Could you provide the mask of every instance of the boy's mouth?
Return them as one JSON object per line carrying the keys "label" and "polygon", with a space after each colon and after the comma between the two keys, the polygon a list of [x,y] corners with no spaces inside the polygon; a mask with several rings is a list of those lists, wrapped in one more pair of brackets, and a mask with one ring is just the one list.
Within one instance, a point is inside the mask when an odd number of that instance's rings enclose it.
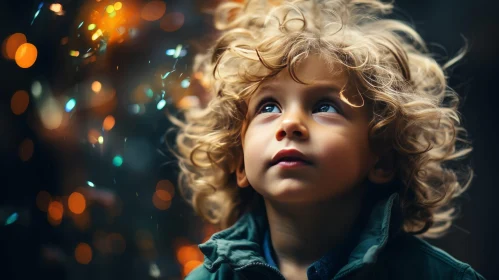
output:
{"label": "boy's mouth", "polygon": [[277,154],[275,154],[271,161],[271,166],[278,164],[279,162],[294,163],[299,163],[312,164],[310,160],[302,153],[299,151],[295,149],[282,149],[284,150],[280,150]]}

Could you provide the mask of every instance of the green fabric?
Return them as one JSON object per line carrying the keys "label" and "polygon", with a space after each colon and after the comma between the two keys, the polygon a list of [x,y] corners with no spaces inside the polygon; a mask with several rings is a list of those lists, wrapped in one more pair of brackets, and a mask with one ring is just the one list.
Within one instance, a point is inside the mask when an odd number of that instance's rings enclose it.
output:
{"label": "green fabric", "polygon": [[[481,275],[474,271],[469,265],[457,260],[445,252],[414,236],[401,231],[401,219],[398,194],[394,193],[387,198],[377,202],[374,206],[369,208],[370,212],[366,219],[365,225],[356,246],[351,252],[347,262],[332,279],[431,279],[484,279]],[[189,280],[210,279],[284,279],[281,273],[276,269],[265,263],[261,246],[265,231],[268,226],[266,216],[260,212],[247,212],[231,227],[215,234],[206,242],[198,246],[205,256],[204,264],[192,271],[185,279]]]}

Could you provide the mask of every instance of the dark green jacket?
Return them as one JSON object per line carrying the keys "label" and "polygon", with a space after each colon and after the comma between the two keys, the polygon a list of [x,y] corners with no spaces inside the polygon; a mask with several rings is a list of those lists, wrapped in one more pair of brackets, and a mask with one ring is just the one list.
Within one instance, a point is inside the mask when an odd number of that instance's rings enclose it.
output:
{"label": "dark green jacket", "polygon": [[[366,222],[356,242],[342,267],[331,279],[415,279],[419,280],[448,279],[460,279],[467,280],[484,278],[467,264],[457,260],[445,252],[414,236],[400,230],[401,221],[399,207],[399,197],[396,193],[376,203],[371,209],[370,215],[366,215]],[[205,256],[204,264],[198,267],[187,276],[185,280],[212,279],[285,279],[278,270],[266,263],[262,251],[262,241],[264,234],[268,227],[268,223],[265,215],[252,212],[247,212],[231,227],[215,234],[206,242],[198,246]]]}

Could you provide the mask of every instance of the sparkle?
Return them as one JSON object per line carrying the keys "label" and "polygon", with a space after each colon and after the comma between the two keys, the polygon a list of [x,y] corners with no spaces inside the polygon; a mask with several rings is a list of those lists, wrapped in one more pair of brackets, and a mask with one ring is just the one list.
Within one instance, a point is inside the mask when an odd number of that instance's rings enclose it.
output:
{"label": "sparkle", "polygon": [[113,165],[117,167],[120,167],[123,163],[123,158],[119,155],[118,155],[114,157],[113,160]]}
{"label": "sparkle", "polygon": [[94,30],[96,28],[96,24],[92,24],[94,23],[90,24],[89,23],[88,30],[90,31]]}
{"label": "sparkle", "polygon": [[94,183],[90,181],[87,181],[88,186],[93,187],[95,187]]}
{"label": "sparkle", "polygon": [[185,80],[181,81],[181,87],[184,88],[188,88],[190,84],[190,80],[188,79],[183,79]]}
{"label": "sparkle", "polygon": [[84,21],[83,21],[79,24],[78,29],[81,28],[84,23]]}
{"label": "sparkle", "polygon": [[99,136],[98,139],[99,144],[103,144],[104,140],[103,136]]}
{"label": "sparkle", "polygon": [[65,111],[68,112],[72,111],[76,104],[76,100],[73,98],[71,99],[67,102],[65,107]]}
{"label": "sparkle", "polygon": [[16,213],[11,214],[7,219],[5,223],[5,226],[9,225],[13,223],[17,220],[19,216],[18,213],[14,212]]}
{"label": "sparkle", "polygon": [[164,100],[160,100],[157,105],[157,109],[160,110],[164,108],[166,104],[166,101]]}

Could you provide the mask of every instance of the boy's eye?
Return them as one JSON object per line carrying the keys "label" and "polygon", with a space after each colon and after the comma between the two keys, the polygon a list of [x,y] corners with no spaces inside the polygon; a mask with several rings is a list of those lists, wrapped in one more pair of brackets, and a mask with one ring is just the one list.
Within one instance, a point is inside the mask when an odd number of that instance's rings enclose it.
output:
{"label": "boy's eye", "polygon": [[[279,109],[277,105],[270,103],[266,103],[268,104],[263,105],[259,111],[258,113],[279,113]],[[276,110],[275,108],[277,108],[277,112]]]}
{"label": "boy's eye", "polygon": [[[279,113],[280,111],[279,107],[277,106],[276,102],[273,98],[269,98],[261,101],[259,107],[258,105],[258,109],[257,114],[266,113]],[[315,110],[313,110],[313,113],[339,113],[339,111],[336,106],[335,106],[333,101],[327,100],[321,100]]]}
{"label": "boy's eye", "polygon": [[339,112],[334,105],[323,102],[319,104],[321,105],[317,107],[317,111],[319,112],[332,113],[337,113]]}

